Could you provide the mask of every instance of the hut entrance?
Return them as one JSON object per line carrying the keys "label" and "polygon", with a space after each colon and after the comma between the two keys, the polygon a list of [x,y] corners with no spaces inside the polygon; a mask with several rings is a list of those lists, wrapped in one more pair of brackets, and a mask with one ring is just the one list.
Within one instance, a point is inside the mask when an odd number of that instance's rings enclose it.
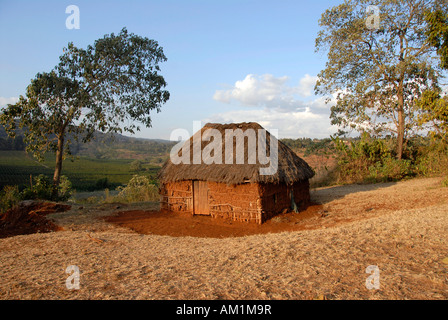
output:
{"label": "hut entrance", "polygon": [[210,215],[210,213],[208,201],[208,189],[207,182],[205,181],[200,181],[196,180],[194,181],[193,182],[193,196],[194,210],[194,214],[199,215]]}

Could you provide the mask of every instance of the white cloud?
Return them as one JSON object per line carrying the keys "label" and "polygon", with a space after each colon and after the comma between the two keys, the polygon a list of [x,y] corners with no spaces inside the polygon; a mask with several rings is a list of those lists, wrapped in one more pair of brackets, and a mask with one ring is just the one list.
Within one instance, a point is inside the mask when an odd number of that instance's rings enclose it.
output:
{"label": "white cloud", "polygon": [[228,90],[217,90],[215,93],[213,98],[218,101],[229,103],[233,100],[235,100],[247,106],[271,105],[274,100],[281,101],[289,98],[285,91],[286,87],[285,84],[288,79],[288,77],[275,78],[273,75],[267,74],[260,76],[249,74],[242,80],[236,81],[233,87]]}
{"label": "white cloud", "polygon": [[297,138],[301,137],[322,138],[327,138],[338,130],[330,125],[329,115],[312,113],[309,107],[301,111],[280,112],[276,110],[265,109],[267,108],[255,111],[246,109],[242,110],[231,111],[215,114],[204,120],[205,122],[226,123],[253,122],[257,122],[269,131],[271,129],[278,129],[279,134],[279,138]]}
{"label": "white cloud", "polygon": [[312,95],[314,90],[315,85],[318,78],[317,76],[311,76],[307,74],[299,81],[298,94],[304,97],[308,97]]}
{"label": "white cloud", "polygon": [[221,123],[242,122],[257,122],[267,129],[278,129],[280,138],[297,138],[301,137],[324,138],[336,132],[337,128],[330,125],[330,104],[326,104],[326,98],[313,96],[313,90],[318,77],[307,74],[299,80],[298,85],[292,86],[288,84],[289,76],[277,77],[270,74],[265,74],[260,76],[249,74],[242,80],[237,81],[227,90],[217,90],[213,96],[214,100],[229,104],[236,101],[241,105],[248,108],[214,114],[204,121]]}
{"label": "white cloud", "polygon": [[18,97],[0,97],[0,107],[4,107],[8,104],[12,104],[16,103],[19,99]]}
{"label": "white cloud", "polygon": [[229,89],[223,90],[216,90],[213,99],[220,102],[229,103],[236,101],[245,106],[258,106],[270,108],[288,110],[303,109],[303,102],[297,97],[308,97],[312,95],[312,91],[316,82],[317,77],[306,74],[299,82],[298,86],[291,86],[287,83],[290,80],[288,76],[276,77],[271,74],[265,74],[260,76],[252,74],[248,74],[243,80],[238,80]]}

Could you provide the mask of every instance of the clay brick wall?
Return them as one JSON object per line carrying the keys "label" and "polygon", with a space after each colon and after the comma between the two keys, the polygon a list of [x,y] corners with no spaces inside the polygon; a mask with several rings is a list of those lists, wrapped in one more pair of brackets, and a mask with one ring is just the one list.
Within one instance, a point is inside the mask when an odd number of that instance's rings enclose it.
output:
{"label": "clay brick wall", "polygon": [[305,209],[308,205],[310,201],[310,186],[309,181],[308,179],[301,182],[297,182],[293,184],[294,192],[294,199],[296,203],[300,210],[301,210]]}
{"label": "clay brick wall", "polygon": [[192,212],[193,208],[193,202],[192,181],[180,181],[178,182],[166,183],[162,185],[159,191],[160,193],[160,199],[161,209],[164,210],[179,212],[179,211],[188,212]]}
{"label": "clay brick wall", "polygon": [[[309,180],[297,182],[290,186],[283,184],[253,184],[249,183],[237,185],[228,185],[223,183],[211,182],[207,183],[208,191],[207,196],[211,216],[238,221],[243,221],[257,223],[262,223],[280,213],[285,209],[290,209],[291,205],[290,190],[293,190],[295,202],[300,209],[304,209],[310,200],[309,185]],[[193,198],[192,181],[181,181],[173,183],[164,183],[160,189],[161,203],[161,209],[178,212],[193,212]]]}
{"label": "clay brick wall", "polygon": [[308,203],[310,198],[309,189],[309,180],[304,180],[306,181],[297,182],[290,186],[283,184],[260,184],[259,188],[260,188],[262,211],[262,222],[263,222],[282,212],[283,210],[291,208],[291,204],[290,191],[293,190],[294,200],[299,209],[303,209]]}
{"label": "clay brick wall", "polygon": [[208,182],[209,193],[208,195],[210,212],[213,217],[217,217],[239,221],[243,221],[261,223],[261,200],[259,196],[259,191],[258,184],[250,184],[250,183],[235,185],[227,185],[223,183]]}

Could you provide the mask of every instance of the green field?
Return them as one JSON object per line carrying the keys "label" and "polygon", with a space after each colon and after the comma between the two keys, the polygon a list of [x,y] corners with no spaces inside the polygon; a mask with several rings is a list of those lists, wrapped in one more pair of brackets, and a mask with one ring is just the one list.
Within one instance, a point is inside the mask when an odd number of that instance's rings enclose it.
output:
{"label": "green field", "polygon": [[[136,172],[130,171],[130,164],[135,160],[129,159],[95,159],[84,157],[73,159],[67,158],[63,163],[62,174],[68,177],[72,184],[74,190],[83,191],[101,190],[105,188],[113,189],[118,186],[126,184]],[[52,177],[54,170],[54,155],[47,154],[43,163],[39,163],[30,155],[23,151],[0,151],[0,190],[6,185],[18,185],[20,189],[30,185],[30,175],[34,177],[40,174],[44,174]],[[161,167],[142,162],[145,170],[138,173],[145,175],[155,177]]]}

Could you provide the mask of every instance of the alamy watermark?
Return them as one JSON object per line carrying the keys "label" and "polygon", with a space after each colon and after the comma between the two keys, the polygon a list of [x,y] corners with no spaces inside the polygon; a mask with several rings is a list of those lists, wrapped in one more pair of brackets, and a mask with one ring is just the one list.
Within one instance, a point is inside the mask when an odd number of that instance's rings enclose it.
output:
{"label": "alamy watermark", "polygon": [[69,5],[68,7],[67,5],[65,12],[66,14],[70,14],[66,19],[65,24],[67,29],[80,29],[80,11],[78,6],[74,5]]}
{"label": "alamy watermark", "polygon": [[378,6],[373,5],[369,5],[366,10],[367,14],[371,14],[367,17],[366,22],[366,27],[370,30],[375,30],[379,29],[380,21],[380,10]]}
{"label": "alamy watermark", "polygon": [[[269,148],[269,157],[267,154],[267,147],[268,143],[265,129],[258,129],[246,128],[243,131],[241,128],[233,129],[225,129],[224,136],[218,129],[210,128],[206,128],[201,132],[201,121],[193,121],[193,130],[195,133],[192,138],[193,142],[191,151],[189,132],[185,129],[176,129],[171,133],[170,140],[181,141],[171,149],[170,155],[170,159],[173,164],[235,164],[256,164],[265,165],[269,166],[259,168],[260,175],[273,175],[277,172],[278,166],[278,141],[275,135],[278,135],[278,130],[274,129],[270,130]],[[202,149],[202,141],[211,141]],[[247,163],[245,163],[245,155],[247,155]],[[247,137],[247,149],[245,142]],[[224,157],[223,154],[223,144],[224,146]]]}
{"label": "alamy watermark", "polygon": [[72,274],[66,279],[66,288],[69,290],[79,290],[80,288],[80,271],[78,266],[74,265],[70,265],[66,268],[65,272],[68,274]]}
{"label": "alamy watermark", "polygon": [[374,265],[369,265],[366,269],[365,273],[372,274],[366,279],[366,283],[365,284],[367,289],[371,290],[374,289],[380,289],[380,272],[378,266]]}

